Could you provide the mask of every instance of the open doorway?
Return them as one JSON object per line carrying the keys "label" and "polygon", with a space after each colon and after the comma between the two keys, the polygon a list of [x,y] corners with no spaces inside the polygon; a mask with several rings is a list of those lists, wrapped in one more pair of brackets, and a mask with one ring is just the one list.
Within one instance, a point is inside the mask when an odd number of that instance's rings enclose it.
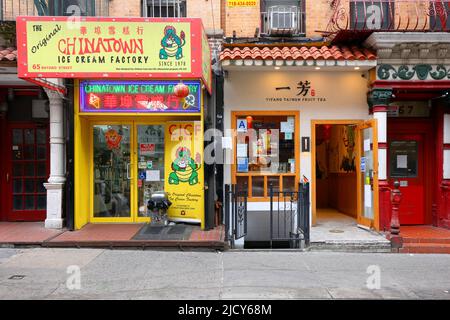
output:
{"label": "open doorway", "polygon": [[355,120],[312,120],[312,216],[311,243],[330,243],[360,241],[377,244],[386,241],[380,234],[369,231],[379,229],[378,220],[378,159],[377,124],[375,119],[365,121]]}
{"label": "open doorway", "polygon": [[356,151],[356,124],[329,124],[319,124],[315,126],[315,170],[316,222],[322,224],[334,224],[337,232],[345,226],[356,225],[358,205],[357,200],[358,190],[357,192]]}

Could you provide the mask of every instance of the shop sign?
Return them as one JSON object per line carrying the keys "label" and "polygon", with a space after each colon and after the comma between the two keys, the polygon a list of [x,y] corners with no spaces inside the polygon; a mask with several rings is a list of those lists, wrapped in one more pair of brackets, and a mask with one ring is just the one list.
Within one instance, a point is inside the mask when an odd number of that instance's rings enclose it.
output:
{"label": "shop sign", "polygon": [[237,119],[237,132],[247,132],[247,128],[248,128],[247,124],[247,119]]}
{"label": "shop sign", "polygon": [[390,104],[388,108],[387,117],[430,117],[430,108],[427,101],[397,101]]}
{"label": "shop sign", "polygon": [[172,204],[168,211],[168,215],[172,218],[194,220],[201,221],[204,208],[204,192],[203,155],[203,146],[202,127],[201,122],[180,121],[176,122],[167,122],[165,128],[165,137],[171,137],[165,140],[165,181],[164,188],[167,193]]}
{"label": "shop sign", "polygon": [[205,84],[210,92],[210,60],[210,50],[208,42],[204,43],[205,33],[200,19],[140,18],[110,18],[88,17],[78,20],[67,17],[27,17],[17,17],[18,69],[18,78],[127,78],[164,77],[204,79]]}
{"label": "shop sign", "polygon": [[115,112],[142,113],[199,113],[201,106],[201,87],[199,81],[183,81],[189,88],[189,94],[186,98],[181,99],[174,95],[173,89],[180,81],[112,81],[91,80],[87,81],[80,81],[79,88],[80,112],[101,113]]}
{"label": "shop sign", "polygon": [[299,79],[296,83],[288,84],[283,84],[279,86],[275,87],[275,95],[265,98],[266,102],[300,102],[304,103],[325,102],[328,100],[318,92],[311,81],[307,79]]}
{"label": "shop sign", "polygon": [[227,6],[230,7],[255,7],[258,5],[258,1],[256,0],[227,0]]}

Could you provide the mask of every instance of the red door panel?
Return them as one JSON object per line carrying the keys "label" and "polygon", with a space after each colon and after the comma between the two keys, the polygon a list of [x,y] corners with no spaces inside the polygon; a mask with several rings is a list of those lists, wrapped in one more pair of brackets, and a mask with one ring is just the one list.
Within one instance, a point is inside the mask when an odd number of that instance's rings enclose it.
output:
{"label": "red door panel", "polygon": [[5,198],[7,202],[7,217],[9,221],[43,221],[46,216],[46,191],[43,185],[48,179],[49,171],[49,148],[48,125],[43,126],[33,123],[22,124],[9,124],[6,140],[5,159],[6,169],[3,189],[6,193]]}
{"label": "red door panel", "polygon": [[402,199],[399,212],[400,225],[425,224],[425,210],[426,212],[425,199],[426,194],[425,189],[424,160],[424,137],[420,134],[390,134],[388,141],[388,173],[389,183],[392,187],[395,180],[400,181],[400,190],[402,194]]}

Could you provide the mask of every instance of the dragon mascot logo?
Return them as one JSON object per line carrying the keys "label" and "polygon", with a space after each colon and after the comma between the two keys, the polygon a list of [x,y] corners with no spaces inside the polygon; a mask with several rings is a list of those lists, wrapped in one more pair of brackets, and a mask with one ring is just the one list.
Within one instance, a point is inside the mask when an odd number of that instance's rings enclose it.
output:
{"label": "dragon mascot logo", "polygon": [[170,57],[175,57],[177,61],[183,57],[183,50],[182,48],[186,43],[184,30],[183,32],[182,30],[179,37],[176,33],[176,29],[172,26],[166,26],[164,30],[164,36],[161,41],[161,47],[159,55],[160,59],[166,60]]}
{"label": "dragon mascot logo", "polygon": [[199,182],[198,177],[198,171],[201,167],[200,162],[200,154],[197,153],[196,160],[191,158],[191,153],[189,149],[185,147],[179,147],[176,151],[176,159],[172,163],[171,167],[173,171],[170,173],[168,181],[170,185],[171,184],[177,185],[181,182],[187,182],[191,185],[195,185]]}

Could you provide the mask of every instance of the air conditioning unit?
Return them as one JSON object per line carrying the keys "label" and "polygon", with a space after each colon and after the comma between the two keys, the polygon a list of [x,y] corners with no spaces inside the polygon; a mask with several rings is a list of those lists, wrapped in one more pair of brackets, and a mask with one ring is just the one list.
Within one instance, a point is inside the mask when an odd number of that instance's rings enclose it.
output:
{"label": "air conditioning unit", "polygon": [[299,23],[299,8],[296,6],[272,6],[268,8],[268,20],[269,26],[268,30],[270,35],[293,34],[297,32]]}

